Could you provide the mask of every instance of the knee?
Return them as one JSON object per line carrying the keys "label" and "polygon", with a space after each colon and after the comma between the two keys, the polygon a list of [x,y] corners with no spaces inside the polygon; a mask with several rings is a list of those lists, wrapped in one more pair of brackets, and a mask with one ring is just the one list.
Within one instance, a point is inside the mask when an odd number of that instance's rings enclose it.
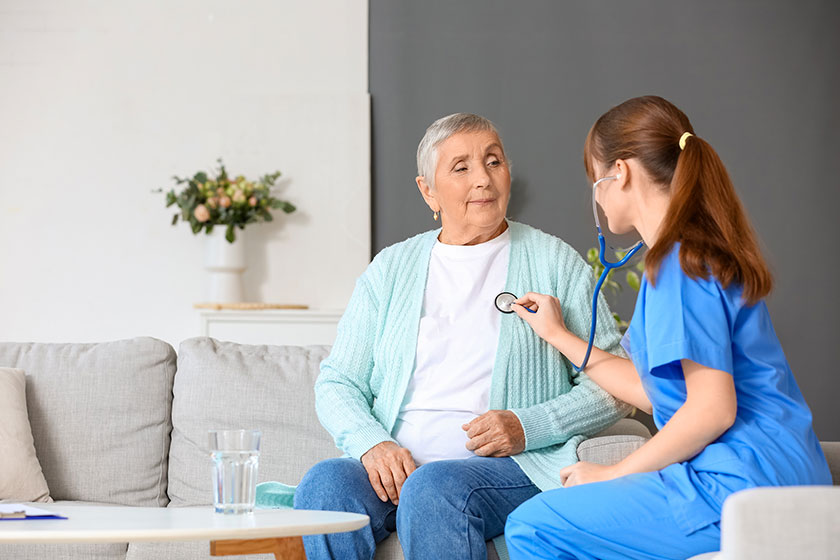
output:
{"label": "knee", "polygon": [[512,557],[527,557],[536,550],[543,550],[547,548],[559,553],[555,548],[556,542],[549,543],[544,540],[543,535],[554,535],[553,540],[560,541],[567,538],[574,540],[575,526],[567,521],[563,515],[558,515],[557,508],[553,508],[546,503],[544,494],[540,494],[524,502],[508,515],[504,531],[505,540]]}
{"label": "knee", "polygon": [[398,511],[398,517],[404,518],[408,516],[429,519],[429,515],[439,520],[441,512],[445,509],[450,509],[456,494],[463,492],[463,488],[458,489],[453,487],[453,482],[455,478],[447,461],[438,461],[421,466],[408,477],[402,487]]}
{"label": "knee", "polygon": [[[337,509],[341,504],[342,498],[351,494],[350,489],[358,487],[359,481],[359,465],[355,465],[353,459],[337,458],[322,461],[313,466],[303,477],[295,492],[294,499],[294,507],[298,509]],[[366,484],[368,478],[364,477],[364,481]]]}

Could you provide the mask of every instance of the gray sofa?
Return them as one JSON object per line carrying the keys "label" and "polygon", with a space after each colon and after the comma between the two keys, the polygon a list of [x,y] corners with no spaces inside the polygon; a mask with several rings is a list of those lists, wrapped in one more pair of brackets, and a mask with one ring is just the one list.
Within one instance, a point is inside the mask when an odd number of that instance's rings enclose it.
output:
{"label": "gray sofa", "polygon": [[[250,346],[199,338],[183,341],[177,355],[170,345],[150,337],[96,344],[0,343],[0,367],[15,367],[27,371],[27,402],[36,451],[52,496],[57,501],[156,507],[175,507],[211,504],[210,464],[205,447],[208,428],[256,428],[263,431],[259,481],[274,480],[295,484],[316,461],[341,455],[316,419],[312,387],[320,364],[330,347]],[[123,559],[210,559],[208,542],[187,543],[128,543],[104,545],[0,545],[0,559],[82,558]],[[634,420],[623,420],[604,433],[580,445],[580,458],[605,464],[616,461],[643,443],[648,430]],[[376,560],[402,559],[398,540],[393,535],[377,550]],[[272,558],[267,554],[240,558]],[[840,458],[834,456],[834,469],[840,464]],[[489,557],[498,557],[491,547]]]}

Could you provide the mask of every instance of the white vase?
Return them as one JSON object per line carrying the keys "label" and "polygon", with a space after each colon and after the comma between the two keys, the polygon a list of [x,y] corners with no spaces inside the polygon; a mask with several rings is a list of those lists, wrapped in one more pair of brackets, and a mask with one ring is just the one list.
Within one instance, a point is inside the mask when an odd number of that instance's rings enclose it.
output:
{"label": "white vase", "polygon": [[205,267],[209,273],[208,294],[209,301],[213,303],[239,303],[244,301],[242,274],[246,268],[244,230],[236,229],[236,240],[230,244],[225,238],[226,226],[216,226],[206,240],[205,259]]}

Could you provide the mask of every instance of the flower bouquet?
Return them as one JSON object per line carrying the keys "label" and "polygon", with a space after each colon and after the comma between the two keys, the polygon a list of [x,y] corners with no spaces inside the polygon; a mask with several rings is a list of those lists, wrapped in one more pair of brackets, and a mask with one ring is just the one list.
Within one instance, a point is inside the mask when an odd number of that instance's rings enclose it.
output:
{"label": "flower bouquet", "polygon": [[181,210],[173,216],[172,225],[176,225],[179,219],[189,223],[195,235],[204,230],[209,235],[216,226],[226,227],[225,238],[231,244],[235,239],[235,228],[244,229],[246,224],[263,221],[268,222],[273,220],[271,210],[279,209],[288,214],[295,211],[296,207],[290,203],[273,196],[271,191],[276,181],[282,174],[278,171],[264,175],[256,181],[249,181],[242,176],[230,177],[221,159],[218,158],[219,168],[213,177],[202,171],[196,173],[190,178],[172,177],[177,185],[185,185],[178,193],[174,188],[166,193],[166,208],[176,204]]}

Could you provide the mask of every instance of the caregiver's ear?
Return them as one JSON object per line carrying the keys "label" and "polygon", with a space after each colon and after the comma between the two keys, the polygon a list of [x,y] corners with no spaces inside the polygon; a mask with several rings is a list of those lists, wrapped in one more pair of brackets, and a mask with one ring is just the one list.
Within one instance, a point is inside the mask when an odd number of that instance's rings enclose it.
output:
{"label": "caregiver's ear", "polygon": [[417,176],[415,180],[419,190],[426,203],[433,212],[440,212],[440,206],[436,199],[433,189],[427,183],[424,176]]}
{"label": "caregiver's ear", "polygon": [[623,187],[629,183],[630,177],[630,168],[626,160],[622,159],[617,159],[614,164],[616,171],[615,175],[617,176],[616,182],[619,187]]}

